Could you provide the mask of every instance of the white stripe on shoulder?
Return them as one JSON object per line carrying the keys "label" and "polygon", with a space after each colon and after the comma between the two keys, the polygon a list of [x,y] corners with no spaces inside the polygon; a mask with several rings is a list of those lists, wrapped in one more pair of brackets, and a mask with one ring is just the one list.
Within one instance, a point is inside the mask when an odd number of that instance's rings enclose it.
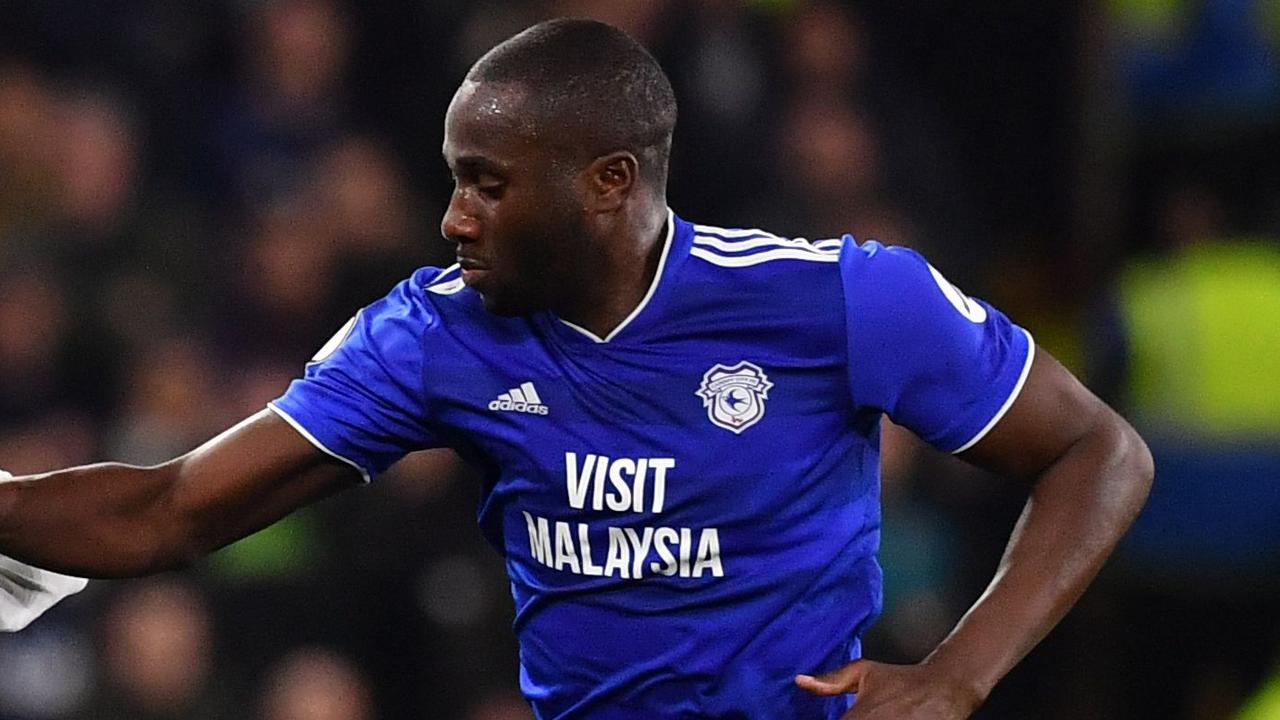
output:
{"label": "white stripe on shoulder", "polygon": [[460,268],[459,264],[454,264],[441,272],[433,282],[426,287],[427,291],[438,294],[445,295],[455,294],[464,288],[465,284],[460,275],[450,278],[448,277],[455,274]]}
{"label": "white stripe on shoulder", "polygon": [[695,233],[692,243],[697,246],[705,247],[728,253],[739,253],[762,248],[796,248],[817,252],[839,252],[842,240],[810,242],[807,238],[787,238],[759,229],[734,229],[703,225],[694,225]]}
{"label": "white stripe on shoulder", "polygon": [[703,235],[694,235],[693,244],[727,252],[740,252],[763,247],[789,247],[815,251],[815,252],[824,250],[811,244],[803,238],[790,239],[777,237],[762,237],[730,241],[715,237]]}
{"label": "white stripe on shoulder", "polygon": [[831,238],[813,241],[813,246],[824,250],[839,249],[843,247],[844,243],[844,238]]}
{"label": "white stripe on shoulder", "polygon": [[703,234],[709,233],[729,238],[756,237],[759,236],[780,237],[775,234],[764,230],[757,229],[726,228],[697,224],[692,225],[696,233]]}
{"label": "white stripe on shoulder", "polygon": [[746,267],[777,260],[802,260],[812,262],[834,263],[839,261],[839,254],[818,252],[809,249],[791,248],[779,248],[749,255],[721,255],[700,247],[695,247],[690,250],[690,254],[712,264],[724,267]]}

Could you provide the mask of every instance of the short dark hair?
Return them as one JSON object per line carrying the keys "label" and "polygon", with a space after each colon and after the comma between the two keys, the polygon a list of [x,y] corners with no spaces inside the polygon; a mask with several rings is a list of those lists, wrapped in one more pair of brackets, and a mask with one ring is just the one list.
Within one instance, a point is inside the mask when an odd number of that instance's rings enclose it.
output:
{"label": "short dark hair", "polygon": [[637,41],[616,27],[595,20],[562,18],[539,23],[500,43],[476,62],[466,77],[471,81],[520,84],[530,91],[531,108],[539,120],[554,123],[555,137],[572,139],[573,148],[594,158],[611,151],[626,150],[640,157],[643,175],[660,186],[665,184],[673,131],[677,115],[676,99],[669,79],[652,55]]}

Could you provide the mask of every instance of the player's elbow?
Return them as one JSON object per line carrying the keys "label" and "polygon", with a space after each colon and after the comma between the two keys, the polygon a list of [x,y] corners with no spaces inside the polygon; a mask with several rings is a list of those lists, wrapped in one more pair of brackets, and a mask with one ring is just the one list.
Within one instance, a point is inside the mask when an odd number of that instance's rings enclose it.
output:
{"label": "player's elbow", "polygon": [[1145,504],[1153,484],[1155,473],[1154,459],[1145,441],[1129,423],[1115,414],[1109,434],[1112,447],[1112,463],[1115,470],[1111,475],[1114,479],[1113,490],[1122,507],[1126,526],[1135,518]]}

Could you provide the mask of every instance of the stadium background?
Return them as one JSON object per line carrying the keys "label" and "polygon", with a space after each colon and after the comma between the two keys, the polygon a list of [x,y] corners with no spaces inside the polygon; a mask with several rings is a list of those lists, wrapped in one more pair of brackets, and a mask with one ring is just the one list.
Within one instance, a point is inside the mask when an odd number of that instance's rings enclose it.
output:
{"label": "stadium background", "polygon": [[[672,76],[681,105],[670,201],[687,218],[813,237],[852,234],[920,248],[959,285],[1000,305],[1149,434],[1160,466],[1154,499],[1117,557],[1063,625],[998,688],[979,718],[1280,718],[1280,506],[1280,3],[1275,0],[1107,0],[1101,3],[723,0],[510,1],[173,0],[0,0],[0,465],[21,474],[108,458],[147,464],[182,452],[264,405],[349,315],[420,264],[449,264],[452,251],[436,230],[450,186],[439,155],[443,109],[466,68],[485,48],[533,21],[555,15],[593,15],[622,25],[650,46]],[[0,720],[209,718],[323,720],[523,718],[503,565],[474,528],[475,482],[447,453],[411,457],[374,484],[302,512],[188,571],[136,582],[96,583],[22,634],[0,638]],[[891,429],[884,468],[886,613],[867,640],[868,653],[881,659],[916,660],[948,629],[989,578],[1025,491],[967,468]]]}

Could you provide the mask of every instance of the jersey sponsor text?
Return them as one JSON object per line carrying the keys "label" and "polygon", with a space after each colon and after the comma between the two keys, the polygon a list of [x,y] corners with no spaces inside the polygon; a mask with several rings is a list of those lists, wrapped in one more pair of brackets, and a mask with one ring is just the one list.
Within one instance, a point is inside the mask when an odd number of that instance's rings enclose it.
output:
{"label": "jersey sponsor text", "polygon": [[[593,550],[591,538],[592,528],[586,523],[553,520],[522,511],[527,526],[532,559],[549,568],[580,575],[640,579],[648,575],[677,576],[685,578],[724,577],[719,529],[657,526],[607,526],[607,543]],[[566,497],[572,509],[638,513],[644,512],[661,513],[665,505],[668,474],[676,465],[675,458],[612,458],[602,455],[565,452]]]}

